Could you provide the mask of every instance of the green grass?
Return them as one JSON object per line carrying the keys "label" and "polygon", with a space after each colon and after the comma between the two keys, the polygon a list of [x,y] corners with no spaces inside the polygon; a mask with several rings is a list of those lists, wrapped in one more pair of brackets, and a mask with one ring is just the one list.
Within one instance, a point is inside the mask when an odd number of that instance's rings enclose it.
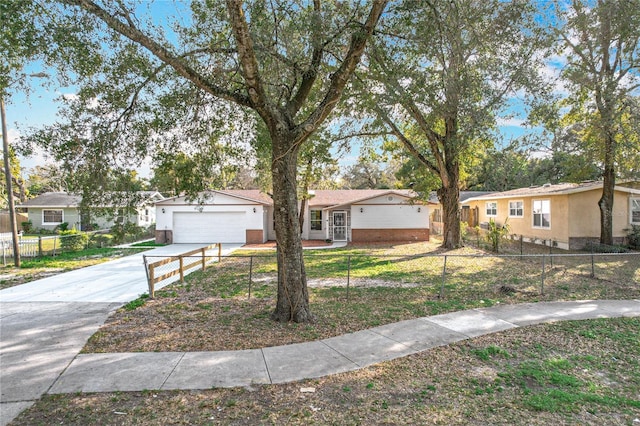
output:
{"label": "green grass", "polygon": [[126,252],[121,249],[107,248],[96,248],[73,252],[62,253],[56,256],[46,256],[35,258],[22,258],[21,267],[26,269],[33,268],[53,268],[74,269],[81,266],[85,263],[89,263],[93,260],[101,258],[108,258],[117,255],[132,253],[130,250]]}
{"label": "green grass", "polygon": [[476,349],[472,350],[472,353],[482,360],[487,361],[494,356],[498,355],[504,358],[509,358],[510,356],[509,352],[501,348],[494,345],[488,346],[488,347],[480,349]]}
{"label": "green grass", "polygon": [[132,301],[125,304],[123,308],[128,311],[132,311],[144,305],[149,296],[147,294],[143,294],[138,298]]}
{"label": "green grass", "polygon": [[[559,354],[552,346],[536,345],[528,350],[525,358],[521,355],[513,356],[505,349],[494,346],[470,349],[470,352],[499,372],[496,382],[505,387],[510,387],[523,396],[521,403],[530,410],[552,413],[574,413],[584,410],[594,413],[600,410],[618,410],[622,412],[640,408],[640,399],[636,393],[640,387],[640,336],[637,331],[640,327],[640,318],[622,318],[614,320],[569,321],[554,325],[558,334],[573,335],[580,336],[584,339],[595,339],[600,346],[608,347],[606,351],[589,351],[583,347],[575,349],[580,353],[570,353]],[[626,387],[630,392],[619,388],[618,383],[627,383]]]}
{"label": "green grass", "polygon": [[143,242],[131,244],[131,247],[162,247],[168,245],[166,244],[161,243],[157,243],[154,241],[147,241]]}

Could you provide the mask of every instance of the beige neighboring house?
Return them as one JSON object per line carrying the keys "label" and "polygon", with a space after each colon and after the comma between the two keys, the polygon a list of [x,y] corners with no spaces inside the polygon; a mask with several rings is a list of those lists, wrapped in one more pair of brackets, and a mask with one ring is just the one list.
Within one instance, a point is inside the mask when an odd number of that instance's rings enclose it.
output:
{"label": "beige neighboring house", "polygon": [[82,196],[61,192],[49,192],[41,194],[15,207],[25,210],[33,229],[42,229],[53,230],[62,223],[67,223],[70,229],[86,230],[87,222],[97,225],[98,229],[109,229],[116,223],[132,223],[145,228],[155,223],[155,202],[165,198],[157,191],[141,191],[135,194],[140,200],[133,211],[127,214],[121,214],[122,208],[101,206],[92,208],[91,217],[83,217],[81,211]]}
{"label": "beige neighboring house", "polygon": [[[413,199],[417,194],[408,190],[309,190],[310,198],[304,210],[304,222],[301,239],[365,242],[386,241],[429,241],[429,203]],[[259,243],[275,239],[273,201],[269,195],[256,190],[223,190],[204,193],[199,196],[200,201],[190,201],[183,197],[168,198],[156,204],[156,242],[163,243]]]}
{"label": "beige neighboring house", "polygon": [[[478,225],[478,218],[477,211],[472,209],[465,203],[469,199],[484,196],[493,193],[486,191],[459,191],[460,222],[465,222],[472,227]],[[443,207],[438,198],[436,191],[430,193],[429,201],[432,203],[430,222],[431,227],[430,231],[432,235],[442,235],[444,227],[443,216]]]}
{"label": "beige neighboring house", "polygon": [[[598,202],[602,194],[603,182],[585,182],[578,184],[573,183],[549,184],[536,187],[522,188],[504,192],[494,193],[466,200],[465,204],[471,209],[477,209],[481,227],[485,227],[492,219],[500,225],[508,221],[511,234],[521,236],[527,241],[548,245],[552,245],[565,249],[582,249],[590,242],[598,242],[600,235],[600,213]],[[640,187],[635,183],[621,183],[615,186],[613,214],[613,234],[615,243],[623,245],[631,225],[640,225]]]}

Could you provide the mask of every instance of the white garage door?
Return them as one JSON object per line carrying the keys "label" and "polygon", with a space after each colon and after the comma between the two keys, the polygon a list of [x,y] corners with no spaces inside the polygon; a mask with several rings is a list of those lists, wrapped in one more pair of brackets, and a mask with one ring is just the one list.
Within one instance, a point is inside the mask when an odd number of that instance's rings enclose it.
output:
{"label": "white garage door", "polygon": [[209,212],[205,213],[191,212],[175,212],[173,216],[173,243],[242,243],[246,242],[245,212]]}

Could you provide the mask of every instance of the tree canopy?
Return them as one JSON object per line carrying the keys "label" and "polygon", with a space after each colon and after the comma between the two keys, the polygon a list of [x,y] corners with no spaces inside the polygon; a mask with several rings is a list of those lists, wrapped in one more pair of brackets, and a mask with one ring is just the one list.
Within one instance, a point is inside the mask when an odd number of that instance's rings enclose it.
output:
{"label": "tree canopy", "polygon": [[409,153],[440,180],[439,198],[443,205],[444,221],[444,247],[453,248],[461,244],[458,205],[461,165],[487,147],[486,142],[495,126],[497,113],[504,110],[508,100],[518,89],[534,86],[538,80],[535,65],[544,37],[535,20],[535,9],[527,2],[475,1],[457,0],[449,2],[406,2],[397,6],[395,15],[380,32],[370,51],[370,68],[361,76],[374,90],[366,92],[364,104],[378,117],[373,123],[389,130]]}
{"label": "tree canopy", "polygon": [[[136,162],[154,152],[180,151],[195,147],[196,151],[233,130],[243,138],[255,130],[255,119],[263,122],[269,136],[276,234],[280,249],[278,261],[279,274],[278,299],[273,318],[282,321],[308,321],[314,317],[309,310],[298,218],[297,181],[298,154],[305,143],[333,111],[359,62],[365,47],[386,5],[386,1],[375,0],[369,4],[313,1],[243,2],[232,0],[220,2],[194,0],[186,4],[174,3],[178,10],[164,22],[155,21],[152,11],[159,3],[143,4],[125,1],[58,0],[57,16],[71,23],[91,22],[93,28],[80,31],[77,37],[86,41],[96,58],[85,67],[71,67],[78,74],[81,87],[77,98],[68,109],[65,121],[39,134],[40,142],[65,158],[82,159],[77,163],[78,173],[103,175],[109,169],[120,173]],[[156,149],[159,145],[170,149]]]}

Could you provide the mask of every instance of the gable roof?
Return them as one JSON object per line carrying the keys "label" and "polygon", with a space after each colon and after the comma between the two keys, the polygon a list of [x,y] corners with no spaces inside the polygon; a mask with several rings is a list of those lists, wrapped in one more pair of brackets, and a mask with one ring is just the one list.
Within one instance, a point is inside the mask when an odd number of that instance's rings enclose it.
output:
{"label": "gable roof", "polygon": [[[394,194],[406,198],[414,198],[418,195],[411,190],[369,189],[362,190],[310,190],[309,207],[334,207],[343,206],[390,194]],[[221,194],[256,203],[270,206],[274,204],[271,196],[259,190],[214,190],[199,194],[207,205],[207,194]],[[183,197],[183,195],[165,199],[157,203],[159,205],[168,205]]]}
{"label": "gable roof", "polygon": [[408,198],[415,198],[418,194],[410,190],[399,189],[395,190],[385,189],[362,189],[358,190],[317,190],[313,191],[314,194],[309,201],[309,206],[318,207],[336,207],[361,202],[370,199],[390,194],[394,194],[400,196]]}
{"label": "gable roof", "polygon": [[[482,196],[471,198],[466,201],[484,200],[510,198],[534,196],[541,196],[564,195],[589,191],[602,189],[603,181],[588,181],[590,182],[573,183],[547,184],[540,186],[524,188],[520,188],[508,191],[492,193]],[[615,190],[635,194],[640,194],[640,190],[627,187],[620,185],[615,185]]]}
{"label": "gable roof", "polygon": [[[72,194],[61,192],[46,192],[24,202],[16,207],[23,208],[46,208],[50,207],[61,208],[75,208],[79,207],[82,201],[82,195]],[[135,193],[143,200],[138,205],[144,204],[156,197],[163,198],[159,192],[155,191],[139,191]]]}
{"label": "gable roof", "polygon": [[61,192],[46,192],[26,201],[16,207],[34,208],[47,207],[78,207],[82,200],[82,196]]}
{"label": "gable roof", "polygon": [[[202,192],[193,200],[188,203],[192,203],[200,198],[204,204],[208,204],[208,200],[212,199],[217,194],[227,195],[232,197],[259,204],[268,205],[273,205],[273,200],[269,195],[264,193],[259,190],[209,190],[211,191]],[[156,203],[158,205],[169,205],[175,203],[177,200],[182,198],[187,203],[186,196],[176,196],[164,199]]]}
{"label": "gable roof", "polygon": [[[459,201],[460,203],[464,202],[469,199],[479,197],[490,194],[494,193],[496,191],[459,191]],[[435,204],[439,204],[440,202],[437,195],[437,191],[430,192],[429,201]]]}

